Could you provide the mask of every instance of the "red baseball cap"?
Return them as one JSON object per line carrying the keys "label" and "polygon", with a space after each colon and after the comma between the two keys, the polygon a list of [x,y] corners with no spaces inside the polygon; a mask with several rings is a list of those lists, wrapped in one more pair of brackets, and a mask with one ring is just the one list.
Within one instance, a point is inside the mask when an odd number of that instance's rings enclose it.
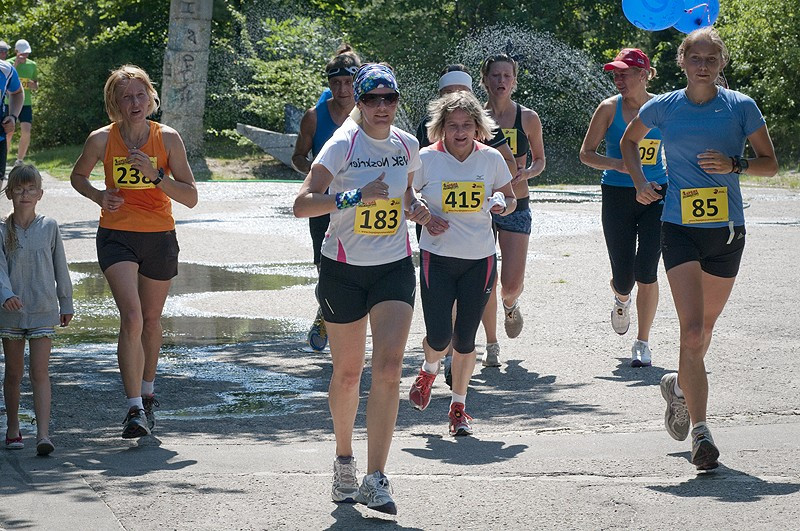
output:
{"label": "red baseball cap", "polygon": [[604,65],[604,70],[609,71],[615,69],[626,69],[630,67],[636,67],[648,70],[650,69],[650,61],[647,55],[639,49],[625,48],[620,51],[614,59],[613,61]]}

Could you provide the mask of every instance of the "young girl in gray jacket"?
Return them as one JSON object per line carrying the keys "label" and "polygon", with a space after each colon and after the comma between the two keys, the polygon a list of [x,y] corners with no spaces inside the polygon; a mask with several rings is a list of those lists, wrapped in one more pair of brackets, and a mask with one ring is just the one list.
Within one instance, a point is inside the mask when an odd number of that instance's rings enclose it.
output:
{"label": "young girl in gray jacket", "polygon": [[55,448],[49,437],[51,393],[48,365],[56,325],[67,326],[73,315],[72,286],[59,228],[55,220],[35,213],[35,207],[43,195],[41,175],[32,164],[13,167],[4,191],[7,198],[12,201],[13,209],[0,227],[0,283],[0,337],[2,341],[5,361],[4,398],[7,417],[6,449],[15,450],[24,448],[19,419],[20,387],[24,369],[25,339],[30,343],[30,373],[37,430],[37,455],[49,455]]}

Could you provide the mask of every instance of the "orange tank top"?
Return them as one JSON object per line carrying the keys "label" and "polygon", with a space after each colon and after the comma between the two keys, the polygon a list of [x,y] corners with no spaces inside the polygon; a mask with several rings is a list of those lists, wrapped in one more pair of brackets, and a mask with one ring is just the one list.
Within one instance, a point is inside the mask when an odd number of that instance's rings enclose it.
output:
{"label": "orange tank top", "polygon": [[[134,232],[157,232],[174,230],[175,226],[170,198],[162,191],[140,175],[138,171],[125,162],[129,151],[123,140],[117,123],[113,123],[109,132],[105,154],[103,160],[106,189],[117,188],[124,201],[123,205],[113,213],[101,208],[100,227]],[[155,168],[163,168],[165,176],[170,174],[169,165],[166,150],[164,146],[160,124],[150,120],[150,132],[146,143],[140,149],[152,159]]]}

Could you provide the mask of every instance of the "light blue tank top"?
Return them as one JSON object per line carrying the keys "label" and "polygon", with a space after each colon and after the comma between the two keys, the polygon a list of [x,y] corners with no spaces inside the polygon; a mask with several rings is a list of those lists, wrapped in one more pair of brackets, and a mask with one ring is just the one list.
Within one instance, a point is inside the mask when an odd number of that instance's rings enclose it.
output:
{"label": "light blue tank top", "polygon": [[[654,128],[649,131],[640,147],[643,163],[643,172],[648,181],[653,181],[659,184],[667,183],[666,169],[663,163],[661,144],[662,136],[660,130]],[[620,141],[627,126],[623,117],[622,96],[618,95],[614,118],[605,135],[606,157],[621,159]],[[604,170],[601,183],[606,185],[624,187],[633,187],[634,185],[630,175],[614,170]],[[655,146],[655,141],[658,141],[658,147]]]}

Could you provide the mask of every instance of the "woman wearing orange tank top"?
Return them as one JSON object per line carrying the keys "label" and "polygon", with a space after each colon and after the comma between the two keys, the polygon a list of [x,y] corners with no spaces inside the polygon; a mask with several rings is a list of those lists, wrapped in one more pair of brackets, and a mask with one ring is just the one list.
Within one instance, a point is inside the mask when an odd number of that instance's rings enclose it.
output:
{"label": "woman wearing orange tank top", "polygon": [[[101,208],[97,240],[98,260],[111,289],[121,315],[118,345],[118,360],[127,402],[122,438],[135,438],[150,434],[155,424],[153,410],[158,404],[154,396],[154,382],[162,339],[161,316],[172,278],[177,275],[178,247],[171,207],[172,199],[192,209],[199,199],[182,139],[174,129],[146,119],[158,109],[158,96],[146,72],[134,65],[125,65],[111,73],[105,85],[104,96],[106,112],[113,123],[91,132],[71,175],[72,186],[82,195],[97,203]],[[94,188],[88,176],[98,161],[102,161],[105,173],[105,189]]]}

